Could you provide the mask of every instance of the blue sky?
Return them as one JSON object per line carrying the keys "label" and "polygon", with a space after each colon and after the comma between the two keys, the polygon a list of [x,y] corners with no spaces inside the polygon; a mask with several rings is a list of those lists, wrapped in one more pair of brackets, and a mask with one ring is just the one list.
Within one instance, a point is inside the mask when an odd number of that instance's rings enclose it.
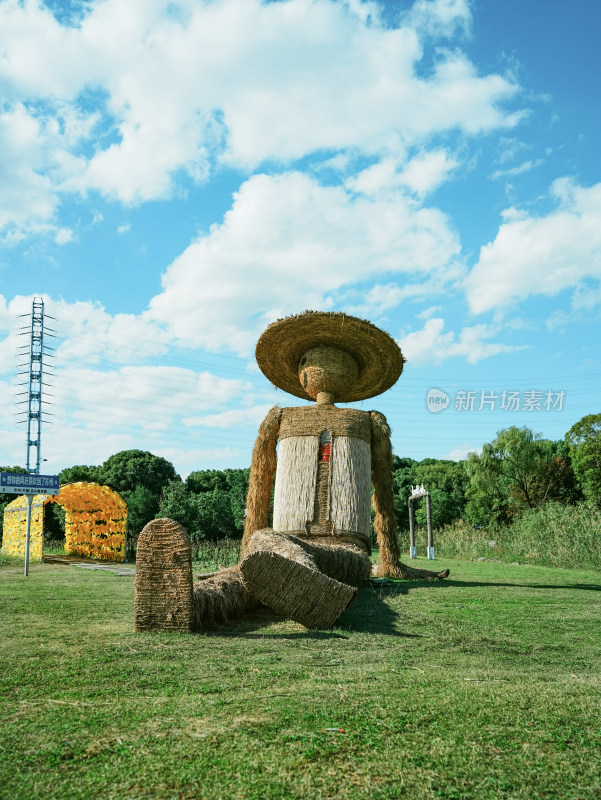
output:
{"label": "blue sky", "polygon": [[[76,464],[97,464],[121,449],[144,448],[170,459],[183,476],[195,469],[247,466],[258,424],[271,405],[299,402],[270,386],[254,364],[254,343],[269,321],[307,308],[348,311],[379,324],[398,340],[409,362],[395,388],[359,406],[384,411],[392,427],[394,451],[402,456],[463,458],[508,425],[528,425],[545,437],[559,439],[582,415],[600,412],[601,210],[599,3],[592,1],[529,3],[514,0],[424,0],[378,3],[293,0],[265,4],[254,0],[108,0],[82,3],[0,0],[0,424],[0,464],[25,463],[25,430],[14,423],[18,315],[30,311],[33,296],[42,296],[57,332],[52,424],[43,428],[44,472]],[[434,413],[432,388],[449,397],[447,407]]]}

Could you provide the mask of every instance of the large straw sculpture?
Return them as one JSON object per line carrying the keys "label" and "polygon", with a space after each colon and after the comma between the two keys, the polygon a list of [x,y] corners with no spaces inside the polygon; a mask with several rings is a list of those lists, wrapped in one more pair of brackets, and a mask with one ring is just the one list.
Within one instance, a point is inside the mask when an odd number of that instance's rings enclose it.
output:
{"label": "large straw sculpture", "polygon": [[[249,608],[260,602],[309,628],[330,628],[356,595],[358,586],[370,577],[370,510],[372,501],[376,513],[374,525],[380,552],[380,563],[372,570],[375,575],[409,579],[441,579],[449,573],[413,569],[400,562],[394,512],[390,430],[382,413],[335,407],[334,402],[351,402],[375,396],[393,386],[402,372],[404,360],[395,340],[369,322],[342,313],[308,312],[273,322],[261,336],[256,349],[257,363],[265,375],[277,386],[297,396],[315,401],[314,406],[272,408],[260,427],[253,452],[240,565],[193,585],[194,628],[202,628],[240,616]],[[275,481],[273,521],[269,526],[270,495]]]}

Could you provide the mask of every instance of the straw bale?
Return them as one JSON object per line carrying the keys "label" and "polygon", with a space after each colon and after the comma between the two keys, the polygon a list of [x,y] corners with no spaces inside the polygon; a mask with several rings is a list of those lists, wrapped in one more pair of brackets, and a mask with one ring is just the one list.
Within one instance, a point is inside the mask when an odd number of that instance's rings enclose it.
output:
{"label": "straw bale", "polygon": [[274,551],[258,549],[252,552],[243,560],[240,566],[244,583],[254,597],[280,614],[296,621],[311,629],[324,629],[332,627],[342,612],[354,599],[357,593],[357,589],[327,576],[315,568]]}
{"label": "straw bale", "polygon": [[[273,526],[276,530],[297,535],[309,534],[314,535],[353,536],[370,545],[371,503],[370,459],[371,419],[368,412],[355,409],[340,409],[333,406],[315,406],[296,408],[284,408],[282,412],[275,488]],[[332,457],[330,462],[318,462],[319,438],[327,430],[332,436]]]}
{"label": "straw bale", "polygon": [[[366,548],[347,543],[341,543],[328,537],[304,539],[268,529],[256,532],[249,543],[248,554],[240,566],[244,583],[253,596],[278,612],[311,628],[321,628],[330,627],[355,596],[357,586],[368,579],[370,571],[369,557]],[[287,585],[281,575],[287,576]],[[280,570],[283,574],[275,574],[275,570]]]}
{"label": "straw bale", "polygon": [[235,566],[194,584],[193,591],[195,629],[206,629],[239,618],[247,611],[256,606],[257,602],[253,599],[243,584],[239,567]]}
{"label": "straw bale", "polygon": [[435,580],[447,577],[450,570],[438,571],[423,570],[406,566],[399,561],[400,553],[396,530],[392,477],[392,451],[390,441],[390,429],[384,416],[379,411],[370,411],[372,422],[372,481],[374,488],[372,500],[375,512],[374,526],[380,551],[380,563],[372,570],[375,575],[394,578]]}
{"label": "straw bale", "polygon": [[190,544],[186,531],[181,525],[170,519],[160,519],[149,522],[139,536],[137,549],[135,587],[135,631],[165,630],[190,631],[194,630],[194,619],[192,589],[192,574]]}
{"label": "straw bale", "polygon": [[301,357],[298,368],[298,378],[305,392],[313,399],[318,399],[319,393],[328,393],[334,398],[347,396],[358,379],[359,373],[357,363],[351,354],[339,347],[330,347],[326,345],[322,345],[310,349]]}
{"label": "straw bale", "polygon": [[369,579],[371,566],[368,552],[365,546],[360,546],[351,543],[343,542],[338,539],[316,537],[305,543],[310,548],[310,552],[316,562],[318,569],[330,577],[347,584],[358,586]]}
{"label": "straw bale", "polygon": [[360,439],[342,436],[333,438],[332,455],[332,474],[330,494],[331,518],[336,530],[360,532],[369,542],[371,519],[371,470],[370,447],[368,443]]}
{"label": "straw bale", "polygon": [[268,525],[269,510],[273,480],[276,468],[276,450],[282,410],[279,406],[274,406],[268,413],[260,426],[258,436],[253,450],[246,510],[246,519],[241,551],[244,556],[248,542],[256,530],[264,528]]}
{"label": "straw bale", "polygon": [[310,546],[300,538],[286,534],[281,533],[271,528],[267,528],[256,532],[249,543],[248,554],[259,551],[268,551],[276,553],[286,558],[294,560],[310,569],[318,569],[317,563],[313,557]]}
{"label": "straw bale", "polygon": [[346,408],[342,409],[332,405],[313,405],[298,407],[286,407],[282,409],[281,424],[279,434],[280,442],[291,436],[306,436],[310,435],[319,437],[324,430],[330,431],[333,436],[346,436],[361,439],[367,443],[371,443],[371,425],[369,413],[359,409]]}
{"label": "straw bale", "polygon": [[339,312],[323,312],[307,311],[301,314],[285,318],[272,323],[264,332],[257,343],[256,352],[257,363],[267,378],[280,388],[296,396],[311,400],[310,395],[298,379],[298,371],[301,360],[312,348],[324,346],[338,349],[352,356],[358,367],[359,376],[352,385],[348,384],[336,398],[340,403],[365,399],[379,394],[389,388],[398,380],[403,368],[404,360],[400,350],[394,339],[368,321]]}
{"label": "straw bale", "polygon": [[[313,511],[318,461],[319,435],[290,437],[280,442],[279,447],[274,497],[273,527],[277,530],[286,531],[303,529],[307,521],[313,519]],[[261,527],[266,527],[266,522]]]}

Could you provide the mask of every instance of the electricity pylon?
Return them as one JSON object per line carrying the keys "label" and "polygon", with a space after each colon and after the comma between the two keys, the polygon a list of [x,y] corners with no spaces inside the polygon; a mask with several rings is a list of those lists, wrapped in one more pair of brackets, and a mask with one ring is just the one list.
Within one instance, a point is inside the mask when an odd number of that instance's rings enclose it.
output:
{"label": "electricity pylon", "polygon": [[[55,376],[47,370],[44,359],[53,358],[52,349],[45,342],[46,337],[55,337],[55,332],[45,326],[45,318],[55,319],[44,314],[44,299],[34,297],[31,314],[31,324],[22,328],[20,332],[22,336],[29,335],[29,343],[19,348],[19,357],[29,356],[29,361],[18,365],[26,370],[17,374],[27,376],[26,380],[20,385],[28,389],[19,395],[27,395],[27,399],[20,402],[19,405],[27,405],[27,410],[17,415],[26,417],[18,422],[27,425],[26,469],[29,473],[40,474],[42,423],[48,421],[47,417],[51,415],[42,407],[51,404],[44,399],[45,389],[49,387],[44,378]],[[20,317],[30,317],[28,313]]]}

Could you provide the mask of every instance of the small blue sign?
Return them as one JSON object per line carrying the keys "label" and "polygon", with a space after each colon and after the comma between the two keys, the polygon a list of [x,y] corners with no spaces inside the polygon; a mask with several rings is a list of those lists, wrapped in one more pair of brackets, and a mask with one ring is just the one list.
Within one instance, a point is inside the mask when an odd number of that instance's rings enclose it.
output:
{"label": "small blue sign", "polygon": [[23,474],[7,472],[0,472],[0,493],[16,494],[21,495],[31,495],[42,494],[53,495],[58,494],[60,489],[59,475],[51,475]]}

